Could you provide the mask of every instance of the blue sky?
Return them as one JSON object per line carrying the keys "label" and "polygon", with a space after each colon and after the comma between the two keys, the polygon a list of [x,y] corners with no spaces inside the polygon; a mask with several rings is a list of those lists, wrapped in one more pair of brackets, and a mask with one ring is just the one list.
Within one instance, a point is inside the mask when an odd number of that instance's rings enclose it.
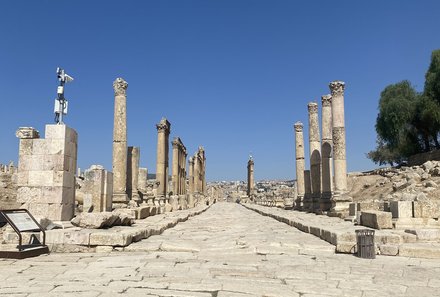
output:
{"label": "blue sky", "polygon": [[155,125],[164,115],[172,123],[171,136],[180,136],[191,155],[201,144],[206,150],[208,180],[245,180],[246,164],[250,151],[255,159],[255,179],[294,179],[295,175],[293,123],[302,121],[307,131],[307,102],[320,100],[321,95],[329,93],[328,83],[333,80],[346,81],[345,97],[347,136],[347,159],[349,171],[367,170],[376,167],[364,154],[375,147],[376,134],[374,128],[380,91],[389,84],[408,79],[421,92],[432,50],[440,48],[440,1],[378,1],[285,1],[233,0],[211,1],[202,0],[120,1],[17,1],[2,2],[0,25],[2,32],[0,40],[0,163],[18,160],[18,140],[14,135],[19,126],[34,126],[44,135],[44,125],[53,122],[53,105],[57,84],[55,69],[60,66],[76,79],[66,87],[66,96],[69,100],[69,113],[65,122],[79,133],[78,167],[86,168],[93,164],[101,164],[111,171],[113,115],[113,80],[121,76],[127,81],[128,145],[141,146],[141,165],[155,171],[157,133]]}

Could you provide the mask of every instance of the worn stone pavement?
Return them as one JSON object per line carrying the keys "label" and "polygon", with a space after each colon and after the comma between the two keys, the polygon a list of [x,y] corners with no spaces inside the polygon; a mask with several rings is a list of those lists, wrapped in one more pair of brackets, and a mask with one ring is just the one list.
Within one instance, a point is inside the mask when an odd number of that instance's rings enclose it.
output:
{"label": "worn stone pavement", "polygon": [[334,253],[334,246],[311,235],[232,203],[218,203],[200,215],[167,230],[163,234],[132,244],[121,251],[101,253],[52,254],[23,260],[0,260],[0,296],[118,296],[122,295],[133,296],[305,296],[440,296],[440,260],[379,256],[375,260],[359,259],[352,255]]}

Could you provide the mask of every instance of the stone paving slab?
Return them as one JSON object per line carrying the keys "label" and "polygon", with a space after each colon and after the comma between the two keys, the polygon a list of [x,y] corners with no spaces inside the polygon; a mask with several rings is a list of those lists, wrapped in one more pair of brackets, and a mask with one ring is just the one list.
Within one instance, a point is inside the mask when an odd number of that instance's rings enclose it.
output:
{"label": "stone paving slab", "polygon": [[[247,209],[235,203],[217,203],[203,213],[164,231],[161,235],[153,236],[125,247],[120,251],[97,253],[57,253],[21,260],[0,259],[0,268],[2,279],[0,283],[0,296],[76,296],[180,296],[242,297],[247,296],[360,296],[438,296],[440,288],[440,260],[379,256],[374,260],[362,259],[346,254],[335,254],[333,245],[314,236]],[[301,248],[308,252],[301,254]]]}
{"label": "stone paving slab", "polygon": [[[311,234],[328,242],[335,246],[336,252],[343,253],[356,253],[356,235],[355,231],[361,229],[371,229],[364,226],[357,226],[350,222],[338,218],[291,210],[286,210],[278,208],[262,206],[253,204],[242,204],[246,208],[252,210],[262,215],[267,216],[294,227],[306,233]],[[425,258],[440,259],[440,242],[421,242],[417,241],[420,237],[422,233],[427,237],[427,235],[434,234],[431,238],[437,239],[437,231],[423,229],[418,232],[413,230],[408,230],[408,233],[403,230],[375,230],[375,234],[376,254],[391,256],[418,257]]]}

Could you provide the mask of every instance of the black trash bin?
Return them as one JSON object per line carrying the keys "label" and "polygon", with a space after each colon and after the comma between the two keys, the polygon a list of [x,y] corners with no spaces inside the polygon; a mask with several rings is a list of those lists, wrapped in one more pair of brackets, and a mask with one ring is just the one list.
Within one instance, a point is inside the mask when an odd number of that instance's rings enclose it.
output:
{"label": "black trash bin", "polygon": [[374,237],[375,231],[370,229],[362,229],[360,230],[356,230],[357,248],[357,256],[361,258],[371,259],[375,259],[376,254],[375,252],[375,248]]}

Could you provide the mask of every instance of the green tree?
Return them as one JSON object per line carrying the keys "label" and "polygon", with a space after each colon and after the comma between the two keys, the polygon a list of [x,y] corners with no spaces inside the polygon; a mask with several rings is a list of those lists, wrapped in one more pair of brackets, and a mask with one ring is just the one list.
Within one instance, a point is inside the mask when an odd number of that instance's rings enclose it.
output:
{"label": "green tree", "polygon": [[416,108],[413,119],[413,124],[417,131],[422,141],[423,141],[424,151],[429,151],[433,149],[440,149],[440,145],[438,139],[438,134],[440,130],[440,107],[437,101],[425,95],[420,95],[418,100],[416,104]]}
{"label": "green tree", "polygon": [[387,86],[381,93],[379,104],[379,112],[376,122],[376,129],[378,137],[378,146],[375,151],[368,152],[367,156],[375,162],[384,164],[387,163],[400,163],[412,154],[420,152],[421,148],[417,130],[413,125],[417,104],[420,96],[411,85],[410,82],[405,80],[398,83]]}
{"label": "green tree", "polygon": [[434,100],[440,104],[440,50],[436,50],[432,52],[431,58],[431,62],[425,77],[424,95]]}

